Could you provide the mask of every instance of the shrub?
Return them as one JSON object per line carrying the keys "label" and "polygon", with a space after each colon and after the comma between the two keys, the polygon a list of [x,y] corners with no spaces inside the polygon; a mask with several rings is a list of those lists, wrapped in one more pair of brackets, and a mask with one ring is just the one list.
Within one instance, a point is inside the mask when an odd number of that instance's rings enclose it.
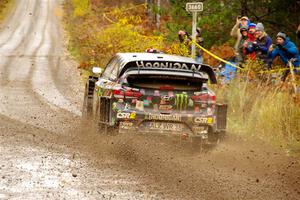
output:
{"label": "shrub", "polygon": [[248,78],[245,82],[242,78],[238,78],[224,87],[216,88],[217,94],[221,101],[228,103],[229,107],[228,114],[228,132],[258,137],[264,140],[288,147],[291,146],[300,145],[299,138],[300,140],[300,108],[294,101],[291,94],[285,91],[279,91],[278,88],[273,85],[269,85],[258,84],[257,81],[249,81]]}

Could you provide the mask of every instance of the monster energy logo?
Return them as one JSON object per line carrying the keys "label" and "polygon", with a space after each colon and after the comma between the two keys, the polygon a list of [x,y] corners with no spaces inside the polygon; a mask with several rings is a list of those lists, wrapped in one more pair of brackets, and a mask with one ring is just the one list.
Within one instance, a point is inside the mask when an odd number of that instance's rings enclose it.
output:
{"label": "monster energy logo", "polygon": [[176,94],[176,108],[180,110],[180,111],[182,110],[186,110],[188,105],[188,96],[186,92],[181,93],[183,94]]}

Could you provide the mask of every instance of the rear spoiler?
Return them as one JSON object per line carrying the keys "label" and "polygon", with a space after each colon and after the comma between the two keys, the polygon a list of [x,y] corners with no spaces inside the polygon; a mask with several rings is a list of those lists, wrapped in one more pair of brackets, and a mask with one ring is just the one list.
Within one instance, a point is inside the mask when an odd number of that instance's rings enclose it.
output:
{"label": "rear spoiler", "polygon": [[208,74],[211,84],[217,84],[217,80],[215,74],[215,73],[212,68],[213,67],[207,66],[209,65],[204,65],[202,64],[200,71],[205,73]]}
{"label": "rear spoiler", "polygon": [[138,70],[143,69],[154,69],[158,70],[169,69],[181,71],[182,70],[193,72],[202,72],[207,74],[210,80],[211,85],[212,84],[217,84],[217,80],[214,72],[212,68],[208,65],[203,64],[199,63],[187,63],[183,62],[163,61],[132,61],[127,63],[122,67],[120,68],[118,76],[122,76],[127,69],[137,68]]}

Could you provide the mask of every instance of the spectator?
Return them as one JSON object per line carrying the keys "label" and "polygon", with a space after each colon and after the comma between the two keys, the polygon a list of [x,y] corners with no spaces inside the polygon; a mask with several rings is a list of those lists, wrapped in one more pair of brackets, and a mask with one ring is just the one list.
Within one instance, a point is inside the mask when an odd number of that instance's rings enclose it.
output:
{"label": "spectator", "polygon": [[[292,58],[296,59],[291,63],[295,66],[293,67],[299,67],[300,65],[300,57],[299,52],[295,44],[287,37],[285,33],[280,32],[277,34],[276,41],[276,46],[274,49],[273,45],[270,46],[269,51],[269,55],[272,60],[272,63],[275,58],[275,57],[280,56],[281,60],[287,65],[288,65],[288,61],[292,59]],[[287,70],[284,74],[282,78],[282,81],[286,81],[285,80],[289,72],[289,70]]]}
{"label": "spectator", "polygon": [[191,40],[190,35],[186,32],[182,30],[181,29],[178,33],[178,36],[180,43],[188,44]]}
{"label": "spectator", "polygon": [[[191,51],[191,42],[192,40],[191,35],[190,35],[186,32],[181,30],[178,32],[178,36],[180,43],[185,45],[189,51],[190,53]],[[196,42],[201,46],[203,46],[203,42],[204,40],[202,36],[201,38],[201,30],[202,29],[198,28],[195,30],[197,31],[196,36]],[[197,62],[202,63],[203,61],[202,50],[196,46],[196,58],[195,58]]]}
{"label": "spectator", "polygon": [[298,27],[296,34],[297,32],[297,36],[299,40],[300,38],[300,23]]}
{"label": "spectator", "polygon": [[242,16],[244,17],[238,18],[236,19],[236,23],[232,29],[230,35],[233,37],[237,38],[237,40],[235,44],[234,49],[235,49],[237,53],[238,51],[238,46],[242,37],[241,33],[240,32],[240,28],[243,26],[245,26],[249,24],[249,20],[247,16]]}
{"label": "spectator", "polygon": [[243,52],[246,59],[256,60],[256,55],[255,50],[253,44],[256,40],[255,36],[255,32],[256,24],[252,23],[250,23],[248,27],[248,34],[247,39],[244,44]]}
{"label": "spectator", "polygon": [[242,26],[240,29],[241,36],[242,36],[238,46],[237,57],[237,61],[238,63],[242,63],[243,62],[245,57],[243,51],[244,47],[244,43],[245,43],[248,37],[248,25],[244,25],[246,26]]}
{"label": "spectator", "polygon": [[[226,62],[224,69],[223,71],[219,74],[225,78],[224,81],[224,83],[229,83],[235,76],[237,72],[237,68],[227,63]],[[228,61],[230,63],[234,65],[236,65],[236,61],[235,63],[236,58],[235,57],[231,57]]]}
{"label": "spectator", "polygon": [[258,23],[255,29],[256,33],[255,31],[256,42],[253,43],[256,54],[256,57],[261,60],[266,64],[270,64],[270,60],[268,56],[268,51],[269,49],[272,44],[272,39],[268,36],[264,30],[264,27],[262,23]]}

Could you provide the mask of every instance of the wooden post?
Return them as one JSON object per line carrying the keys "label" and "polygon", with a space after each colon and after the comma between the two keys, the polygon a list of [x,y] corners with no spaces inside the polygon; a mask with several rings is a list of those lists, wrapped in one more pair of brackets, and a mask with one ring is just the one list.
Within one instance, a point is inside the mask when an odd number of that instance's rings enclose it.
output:
{"label": "wooden post", "polygon": [[161,4],[161,0],[157,0],[157,8],[156,21],[156,25],[158,30],[160,30],[160,14]]}

